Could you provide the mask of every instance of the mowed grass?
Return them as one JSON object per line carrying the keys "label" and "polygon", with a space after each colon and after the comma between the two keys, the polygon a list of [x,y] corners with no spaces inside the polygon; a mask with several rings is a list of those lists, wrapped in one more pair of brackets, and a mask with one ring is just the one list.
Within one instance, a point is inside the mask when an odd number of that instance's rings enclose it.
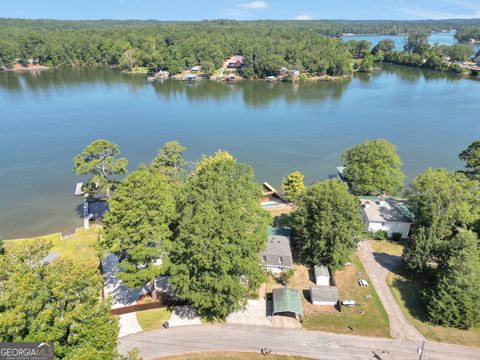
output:
{"label": "mowed grass", "polygon": [[464,330],[433,325],[429,323],[426,317],[426,311],[425,306],[420,297],[420,293],[422,289],[420,284],[413,280],[404,277],[398,274],[388,273],[387,282],[394,297],[400,306],[405,316],[428,340],[470,346],[480,347],[480,328],[472,328],[468,330]]}
{"label": "mowed grass", "polygon": [[[361,262],[356,253],[351,256],[351,265],[347,266],[342,270],[335,273],[337,285],[339,292],[340,300],[352,299],[356,301],[357,305],[350,308],[342,307],[341,312],[317,313],[306,314],[305,318],[304,327],[311,330],[321,330],[330,332],[382,337],[390,337],[388,317],[379,298],[366,273]],[[368,281],[370,286],[366,287],[362,287],[358,285],[358,279],[364,279]]]}
{"label": "mowed grass", "polygon": [[386,240],[386,241],[375,240],[371,240],[370,243],[372,247],[376,252],[390,254],[388,255],[402,256],[403,250],[404,247],[402,242],[398,242]]}
{"label": "mowed grass", "polygon": [[137,319],[141,327],[144,331],[153,330],[162,328],[163,323],[169,319],[171,315],[171,313],[168,309],[164,308],[160,308],[158,309],[154,309],[136,312]]}
{"label": "mowed grass", "polygon": [[94,248],[94,244],[98,241],[98,234],[101,228],[99,225],[92,225],[89,230],[85,230],[79,227],[74,235],[64,240],[61,239],[61,234],[57,233],[33,238],[12,240],[8,240],[4,241],[6,249],[18,247],[27,241],[33,241],[40,239],[51,241],[53,246],[50,252],[58,253],[60,257],[69,258],[78,261],[91,264],[97,266],[99,262],[99,259]]}
{"label": "mowed grass", "polygon": [[[217,352],[208,352],[206,353],[202,353],[184,354],[180,355],[157,358],[157,360],[161,359],[164,360],[247,360],[256,360],[265,359],[265,356],[260,353],[247,353],[241,352],[237,353]],[[268,360],[308,360],[309,358],[294,356],[279,355],[272,353],[267,356]]]}
{"label": "mowed grass", "polygon": [[[480,347],[480,329],[476,328],[468,330],[463,330],[433,325],[428,322],[425,305],[421,298],[422,285],[413,279],[406,277],[404,268],[400,268],[394,273],[390,272],[387,277],[387,282],[394,297],[401,308],[407,320],[419,330],[428,340],[441,342]],[[401,256],[403,252],[403,243],[388,241],[369,241],[374,250],[380,253],[385,253],[390,255]]]}

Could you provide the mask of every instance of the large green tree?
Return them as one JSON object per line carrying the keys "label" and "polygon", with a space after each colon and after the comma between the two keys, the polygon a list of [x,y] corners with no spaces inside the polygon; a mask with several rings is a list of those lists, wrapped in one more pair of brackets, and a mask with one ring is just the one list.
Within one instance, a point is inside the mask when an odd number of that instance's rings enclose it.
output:
{"label": "large green tree", "polygon": [[176,217],[176,205],[170,184],[164,176],[150,171],[145,167],[130,174],[123,179],[112,196],[109,200],[109,211],[105,216],[103,220],[104,225],[101,246],[105,249],[119,254],[121,259],[118,266],[121,270],[119,274],[120,279],[128,286],[133,288],[144,285],[147,281],[152,281],[164,271],[163,267],[155,264],[155,260],[162,258],[164,254],[164,244],[172,237],[172,224]]}
{"label": "large green tree", "polygon": [[335,268],[341,268],[348,260],[355,247],[362,230],[362,222],[360,214],[359,201],[354,195],[350,194],[346,184],[335,179],[315,183],[308,187],[298,201],[298,208],[294,214],[294,231],[301,239],[304,260],[311,265],[322,264]]}
{"label": "large green tree", "polygon": [[358,195],[371,195],[394,194],[400,191],[404,184],[405,175],[401,172],[402,163],[394,145],[383,139],[377,140],[368,140],[344,152],[342,156],[345,168],[344,175],[353,192]]}
{"label": "large green tree", "polygon": [[184,172],[183,168],[187,163],[183,157],[183,152],[187,149],[176,141],[168,141],[158,152],[158,156],[151,162],[150,168],[154,171],[167,176],[172,182],[177,183],[179,182]]}
{"label": "large green tree", "polygon": [[69,259],[60,258],[50,263],[43,261],[50,250],[51,244],[41,240],[33,240],[25,243],[17,249],[8,249],[5,255],[0,256],[0,341],[9,342],[27,341],[54,342],[55,359],[117,359],[116,345],[118,333],[118,324],[116,318],[109,313],[109,304],[99,300],[102,286],[101,275],[96,267],[88,267]]}
{"label": "large green tree", "polygon": [[473,142],[469,145],[467,149],[463,150],[459,155],[460,159],[465,162],[466,174],[474,178],[480,179],[480,140],[478,140]]}
{"label": "large green tree", "polygon": [[429,168],[412,180],[412,193],[409,199],[409,207],[414,216],[414,222],[417,227],[424,227],[433,229],[437,237],[441,239],[447,239],[453,235],[456,228],[461,227],[471,228],[480,218],[480,203],[478,183],[467,178],[464,174],[460,173],[449,172],[445,169],[435,169]]}
{"label": "large green tree", "polygon": [[445,263],[441,264],[437,275],[437,279],[431,290],[427,292],[427,309],[430,320],[434,323],[437,324],[465,329],[476,326],[480,326],[480,309],[478,305],[480,301],[480,258],[479,243],[475,233],[468,230],[461,230],[452,241],[451,257]]}
{"label": "large green tree", "polygon": [[254,180],[254,174],[251,166],[237,163],[228,152],[219,151],[215,155],[202,158],[189,178],[183,190],[181,217],[176,238],[170,244],[168,252],[171,265],[171,284],[180,298],[187,300],[195,306],[200,315],[209,318],[225,318],[228,314],[244,305],[247,296],[251,290],[257,288],[264,278],[265,274],[259,263],[259,254],[265,247],[267,239],[267,229],[270,219],[259,203],[260,191]]}
{"label": "large green tree", "polygon": [[97,188],[105,192],[107,198],[110,197],[111,186],[116,183],[114,176],[127,173],[126,167],[129,162],[124,158],[119,158],[120,153],[119,146],[104,139],[94,141],[85,148],[81,153],[74,157],[73,161],[74,167],[74,171],[79,175],[91,175],[87,185],[88,191],[93,191]]}
{"label": "large green tree", "polygon": [[299,197],[305,189],[304,180],[304,175],[298,171],[293,171],[295,172],[290,173],[287,177],[282,180],[282,188],[284,192],[287,199],[293,201]]}
{"label": "large green tree", "polygon": [[404,51],[412,54],[425,55],[429,51],[431,47],[428,40],[429,34],[425,32],[416,32],[409,35],[404,46]]}

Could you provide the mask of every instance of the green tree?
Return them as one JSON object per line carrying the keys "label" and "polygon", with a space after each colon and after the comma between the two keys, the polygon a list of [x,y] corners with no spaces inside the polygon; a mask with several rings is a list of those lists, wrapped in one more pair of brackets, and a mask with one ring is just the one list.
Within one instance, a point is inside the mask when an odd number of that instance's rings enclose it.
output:
{"label": "green tree", "polygon": [[389,53],[395,51],[395,44],[393,40],[389,39],[385,39],[380,41],[373,47],[372,52],[373,55],[382,55],[382,58],[384,54]]}
{"label": "green tree", "polygon": [[453,241],[453,243],[456,248],[448,261],[444,264],[442,264],[437,276],[438,279],[432,289],[426,293],[427,303],[427,310],[430,320],[435,324],[437,324],[465,329],[480,325],[480,309],[478,305],[480,298],[480,256],[478,240],[476,234],[468,230],[461,230]]}
{"label": "green tree", "polygon": [[341,268],[348,260],[355,247],[363,227],[359,209],[359,201],[354,195],[350,194],[346,184],[335,179],[315,183],[308,187],[298,202],[298,208],[294,213],[294,231],[301,239],[304,258],[309,265],[323,264],[333,268]]}
{"label": "green tree", "polygon": [[404,46],[404,51],[412,54],[425,55],[429,51],[431,47],[428,40],[429,35],[425,32],[416,32],[408,36],[407,40]]}
{"label": "green tree", "polygon": [[122,69],[130,71],[137,65],[138,60],[134,49],[127,49],[122,55],[119,60],[119,64],[121,68]]}
{"label": "green tree", "polygon": [[152,162],[150,166],[151,169],[156,172],[164,175],[173,182],[178,182],[180,179],[183,172],[182,167],[187,164],[183,157],[183,152],[187,149],[176,141],[170,141],[165,143],[164,147],[158,151],[158,155]]}
{"label": "green tree", "polygon": [[358,195],[371,195],[394,194],[400,191],[404,184],[405,175],[401,172],[402,163],[394,145],[385,140],[368,140],[361,144],[357,145],[343,153],[342,158],[345,166],[344,175],[353,192]]}
{"label": "green tree", "polygon": [[473,142],[469,145],[467,149],[463,150],[459,155],[460,159],[465,162],[466,174],[472,177],[472,178],[476,178],[480,179],[480,140],[478,140]]}
{"label": "green tree", "polygon": [[409,199],[409,207],[414,216],[414,222],[417,227],[424,227],[428,229],[433,228],[436,238],[443,239],[449,239],[458,227],[463,228],[468,228],[473,226],[480,218],[480,199],[478,196],[478,183],[467,178],[464,174],[460,173],[449,172],[445,169],[435,169],[429,168],[412,180],[412,194]]}
{"label": "green tree", "polygon": [[172,236],[171,226],[176,217],[176,204],[169,183],[165,177],[151,172],[144,168],[131,173],[123,179],[109,201],[109,211],[103,219],[104,226],[101,246],[106,250],[120,254],[121,260],[118,265],[120,278],[127,286],[134,288],[142,286],[150,280],[152,290],[154,286],[154,279],[162,273],[163,267],[155,264],[154,261],[164,256],[164,245]]}
{"label": "green tree", "polygon": [[79,175],[91,175],[86,187],[93,192],[97,187],[97,183],[99,189],[105,192],[107,198],[109,198],[111,189],[116,182],[111,176],[125,174],[127,171],[126,167],[129,162],[124,158],[117,158],[120,153],[119,146],[102,139],[94,141],[86,147],[81,153],[74,157],[73,161],[74,167],[74,171]]}
{"label": "green tree", "polygon": [[433,228],[419,227],[412,236],[408,239],[403,251],[402,258],[406,265],[407,269],[419,273],[427,274],[432,270],[431,265],[437,262],[438,260],[436,256],[442,243],[436,236]]}
{"label": "green tree", "polygon": [[286,196],[289,201],[293,201],[298,198],[305,189],[304,180],[304,175],[298,171],[294,171],[282,180],[282,188]]}
{"label": "green tree", "polygon": [[215,64],[211,61],[206,61],[202,62],[202,72],[209,77],[213,75],[215,71]]}
{"label": "green tree", "polygon": [[96,267],[89,267],[69,259],[60,258],[49,264],[43,260],[50,250],[52,244],[38,239],[26,242],[18,249],[8,250],[5,255],[0,257],[0,337],[0,341],[8,342],[31,341],[54,341],[55,359],[113,359],[117,357],[116,346],[118,331],[117,319],[109,313],[109,304],[98,300],[103,284],[101,276]]}
{"label": "green tree", "polygon": [[465,61],[470,59],[474,54],[474,50],[473,46],[466,44],[453,44],[455,45],[448,46],[447,49],[447,53],[451,60],[454,61]]}
{"label": "green tree", "polygon": [[265,247],[267,239],[267,230],[270,219],[268,214],[261,208],[258,200],[261,195],[258,187],[254,180],[253,168],[245,164],[238,164],[228,152],[218,151],[215,155],[202,158],[189,178],[183,190],[181,217],[177,231],[178,235],[170,244],[168,252],[171,265],[170,272],[172,276],[170,283],[180,298],[187,300],[194,305],[201,316],[211,319],[217,318],[224,319],[228,314],[244,305],[247,296],[252,289],[256,289],[265,278],[265,273],[259,263],[259,254]]}
{"label": "green tree", "polygon": [[358,70],[360,72],[372,72],[373,68],[374,60],[373,56],[369,55],[366,55],[360,62],[360,64]]}

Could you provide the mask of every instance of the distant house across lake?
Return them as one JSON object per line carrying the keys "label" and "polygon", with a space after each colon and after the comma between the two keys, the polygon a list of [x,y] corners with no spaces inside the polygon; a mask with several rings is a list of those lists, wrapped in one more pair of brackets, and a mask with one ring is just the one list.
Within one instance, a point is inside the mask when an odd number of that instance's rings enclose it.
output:
{"label": "distant house across lake", "polygon": [[227,68],[233,69],[237,69],[244,65],[245,64],[244,57],[240,55],[234,55],[229,59],[227,64]]}

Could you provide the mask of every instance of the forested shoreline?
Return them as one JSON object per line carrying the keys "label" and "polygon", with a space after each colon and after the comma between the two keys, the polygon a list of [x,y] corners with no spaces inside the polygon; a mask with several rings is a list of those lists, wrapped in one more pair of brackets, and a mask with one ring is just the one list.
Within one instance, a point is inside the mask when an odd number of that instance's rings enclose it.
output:
{"label": "forested shoreline", "polygon": [[[345,33],[405,34],[428,33],[432,31],[443,31],[458,28],[462,38],[471,36],[480,30],[480,19],[429,21],[357,21],[335,20],[303,21],[242,21],[224,20],[188,22],[139,21],[135,20],[117,21],[113,20],[79,21],[0,19],[0,68],[12,68],[15,63],[43,65],[53,67],[78,66],[119,66],[124,69],[145,68],[150,74],[163,69],[172,74],[177,74],[190,67],[200,65],[210,73],[219,68],[228,57],[238,53],[244,57],[246,63],[239,71],[239,75],[245,78],[261,78],[277,75],[282,68],[296,69],[309,75],[350,76],[354,70],[369,72],[373,61],[385,61],[415,66],[429,59],[409,59],[414,52],[399,52],[389,57],[364,59],[367,53],[359,54],[352,42],[344,42],[337,38]],[[430,69],[451,71],[435,63]],[[438,58],[443,55],[437,52]]]}

